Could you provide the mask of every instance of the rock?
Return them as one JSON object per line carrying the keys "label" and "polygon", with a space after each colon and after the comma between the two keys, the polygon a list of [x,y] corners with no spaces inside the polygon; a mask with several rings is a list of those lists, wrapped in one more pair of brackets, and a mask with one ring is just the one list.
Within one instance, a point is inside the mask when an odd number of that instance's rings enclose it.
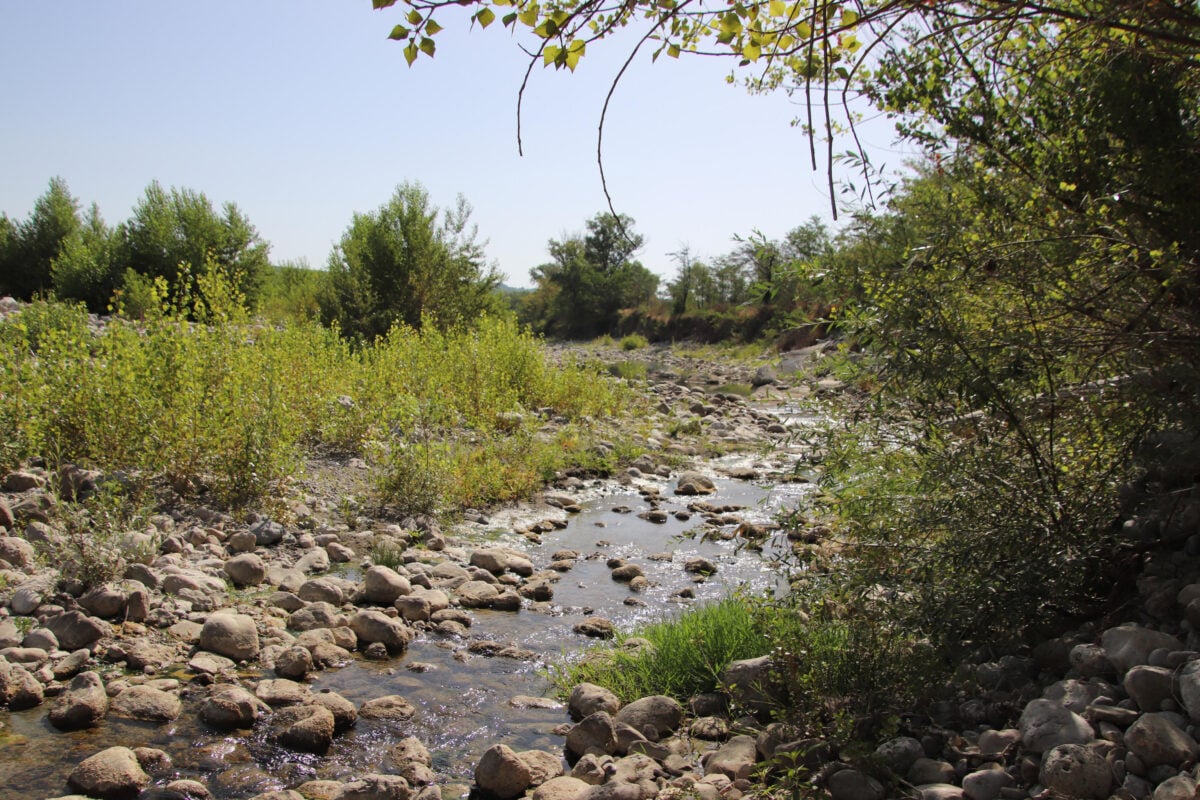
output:
{"label": "rock", "polygon": [[568,732],[566,738],[566,749],[578,756],[590,754],[600,755],[611,754],[616,751],[617,737],[614,719],[606,711],[598,711],[586,717]]}
{"label": "rock", "polygon": [[[343,785],[340,791],[333,796],[332,800],[409,800],[413,797],[411,789],[408,783],[401,775],[368,774]],[[421,800],[420,796],[416,799]]]}
{"label": "rock", "polygon": [[364,702],[359,709],[359,715],[364,718],[376,720],[405,720],[411,718],[417,710],[406,699],[399,695],[389,695]]}
{"label": "rock", "polygon": [[923,757],[919,757],[906,773],[906,780],[913,785],[920,785],[949,783],[955,779],[954,767],[945,761]]}
{"label": "rock", "polygon": [[61,730],[74,730],[94,725],[101,720],[108,711],[109,701],[100,675],[93,671],[88,671],[79,674],[72,680],[67,689],[58,699],[48,715],[50,723]]}
{"label": "rock", "polygon": [[20,493],[42,488],[46,485],[46,477],[33,472],[17,470],[6,474],[0,487],[4,491],[12,493]]}
{"label": "rock", "polygon": [[391,605],[400,597],[411,593],[412,589],[409,580],[389,567],[377,565],[371,567],[364,573],[363,596],[366,602],[379,605]]}
{"label": "rock", "polygon": [[175,694],[144,685],[135,685],[126,689],[112,699],[109,712],[115,716],[153,722],[166,722],[176,719],[182,713],[182,702]]}
{"label": "rock", "polygon": [[259,652],[259,640],[254,619],[246,615],[224,612],[211,614],[204,623],[200,635],[199,646],[203,649],[227,657],[236,661],[249,661],[257,657]]}
{"label": "rock", "polygon": [[685,572],[692,574],[705,575],[714,575],[717,571],[717,565],[708,559],[701,557],[694,557],[686,561],[684,565]]}
{"label": "rock", "polygon": [[530,787],[537,787],[549,780],[564,775],[561,756],[539,750],[530,750],[518,753],[517,757],[526,765],[530,775]]}
{"label": "rock", "polygon": [[1033,753],[1041,753],[1061,744],[1086,744],[1094,738],[1093,729],[1082,717],[1054,701],[1042,698],[1034,700],[1027,704],[1018,722],[1022,742],[1027,750]]}
{"label": "rock", "polygon": [[253,526],[249,531],[255,535],[255,544],[258,546],[267,547],[279,543],[283,538],[286,532],[283,526],[276,522],[264,519]]}
{"label": "rock", "polygon": [[1193,721],[1200,722],[1200,659],[1186,663],[1178,673],[1178,678],[1179,695],[1189,716]]}
{"label": "rock", "polygon": [[311,698],[311,691],[308,686],[288,679],[265,679],[259,681],[255,688],[255,696],[272,708],[308,704]]}
{"label": "rock", "polygon": [[1112,773],[1105,759],[1094,750],[1079,744],[1062,744],[1047,750],[1043,756],[1039,777],[1041,784],[1056,794],[1071,798],[1103,800],[1108,797],[1112,784]]}
{"label": "rock", "polygon": [[771,385],[777,382],[777,374],[774,368],[769,365],[765,365],[758,368],[751,380],[751,386],[754,388]]}
{"label": "rock", "polygon": [[327,602],[312,602],[308,606],[292,613],[288,618],[287,628],[302,632],[322,628],[334,628],[344,623],[337,608]]}
{"label": "rock", "polygon": [[186,800],[211,800],[211,795],[206,786],[198,781],[187,779],[181,779],[168,782],[164,788],[169,792],[172,792]]}
{"label": "rock", "polygon": [[[33,567],[36,562],[36,552],[33,546],[24,539],[11,536],[0,536],[0,560],[6,561],[18,570],[25,571]],[[11,525],[5,526],[11,529]]]}
{"label": "rock", "polygon": [[507,745],[499,744],[491,747],[484,753],[474,772],[475,782],[480,788],[502,800],[508,800],[522,796],[531,785],[532,777],[526,763]]}
{"label": "rock", "polygon": [[259,717],[270,713],[270,707],[241,686],[228,686],[215,691],[201,707],[200,718],[208,724],[223,730],[252,728]]}
{"label": "rock", "polygon": [[925,753],[920,741],[912,737],[897,737],[880,744],[875,751],[875,755],[879,758],[897,775],[906,775],[918,759],[924,757]]}
{"label": "rock", "polygon": [[611,577],[614,581],[623,582],[627,582],[631,581],[635,578],[644,577],[644,572],[642,568],[635,564],[624,564],[612,570]]}
{"label": "rock", "polygon": [[391,617],[377,610],[363,610],[355,614],[350,621],[350,627],[355,633],[360,644],[381,643],[386,647],[389,654],[395,655],[405,652],[411,637],[410,631],[399,619]]}
{"label": "rock", "polygon": [[855,769],[844,769],[836,772],[828,779],[827,787],[833,800],[883,800],[885,795],[883,787],[877,780]]}
{"label": "rock", "polygon": [[683,718],[683,710],[679,703],[673,699],[665,696],[650,696],[635,701],[620,709],[613,719],[616,723],[628,725],[651,741],[657,741],[676,730]]}
{"label": "rock", "polygon": [[704,764],[705,775],[722,774],[733,780],[749,779],[753,773],[757,759],[756,737],[745,735],[739,735],[733,737],[717,750],[707,755]]}
{"label": "rock", "polygon": [[323,572],[329,569],[330,565],[330,561],[328,553],[322,548],[315,548],[310,550],[298,559],[293,566],[293,569],[303,574],[318,572]]}
{"label": "rock", "polygon": [[418,622],[427,621],[431,618],[432,606],[428,598],[415,595],[399,596],[392,605],[399,611],[401,619]]}
{"label": "rock", "polygon": [[1119,674],[1123,674],[1133,667],[1149,663],[1149,656],[1152,651],[1163,647],[1169,651],[1183,650],[1183,644],[1175,637],[1165,633],[1144,628],[1132,623],[1127,624],[1105,630],[1101,637],[1101,643],[1108,658],[1116,668]]}
{"label": "rock", "polygon": [[572,719],[578,721],[599,711],[604,711],[610,714],[616,714],[620,706],[619,700],[615,694],[606,688],[590,683],[585,682],[577,685],[573,688],[568,702],[568,710]]}
{"label": "rock", "polygon": [[313,669],[314,665],[311,652],[307,648],[300,646],[293,646],[279,654],[274,661],[274,670],[278,677],[295,680],[301,680]]}
{"label": "rock", "polygon": [[223,569],[234,585],[238,587],[257,586],[263,583],[267,576],[267,569],[265,564],[259,556],[250,552],[237,555],[225,562]]}
{"label": "rock", "polygon": [[999,800],[1002,790],[1012,787],[1014,780],[1003,768],[995,768],[991,769],[983,769],[972,772],[962,778],[962,788],[964,796],[970,800]]}
{"label": "rock", "polygon": [[1143,712],[1154,712],[1161,709],[1163,701],[1173,699],[1176,694],[1176,684],[1174,670],[1161,667],[1141,665],[1132,668],[1124,675],[1123,685],[1126,692]]}
{"label": "rock", "polygon": [[735,702],[759,714],[768,714],[777,704],[782,691],[769,656],[763,656],[758,658],[741,660],[731,662],[722,675],[721,685],[725,687]]}
{"label": "rock", "polygon": [[551,779],[534,790],[532,794],[532,800],[576,800],[583,792],[589,788],[589,784],[577,778],[569,776],[564,776]]}
{"label": "rock", "polygon": [[611,639],[615,637],[615,627],[612,622],[604,618],[595,616],[590,616],[574,626],[573,632],[594,638],[607,639]]}
{"label": "rock", "polygon": [[237,664],[228,658],[211,653],[200,651],[187,662],[188,669],[198,674],[214,675],[233,670]]}
{"label": "rock", "polygon": [[23,666],[0,659],[0,706],[7,706],[10,711],[18,711],[35,707],[41,704],[44,698],[44,691],[40,682]]}
{"label": "rock", "polygon": [[323,706],[330,711],[334,718],[335,726],[335,733],[340,733],[354,726],[357,721],[357,710],[353,703],[335,692],[329,691],[323,691],[311,695],[308,701],[310,704]]}
{"label": "rock", "polygon": [[275,738],[282,746],[293,750],[318,754],[324,754],[331,744],[335,730],[335,722],[332,712],[323,706],[317,705],[297,705],[276,710],[269,721]]}
{"label": "rock", "polygon": [[920,800],[961,800],[964,796],[963,790],[955,785],[942,783],[940,784],[928,784],[917,786],[915,788],[916,797]]}
{"label": "rock", "polygon": [[340,586],[328,578],[318,578],[304,581],[298,589],[297,593],[300,599],[312,603],[324,603],[333,606],[341,605],[345,598],[345,594]]}
{"label": "rock", "polygon": [[688,496],[712,494],[716,492],[716,487],[712,480],[699,472],[691,471],[685,471],[679,475],[674,494]]}
{"label": "rock", "polygon": [[82,761],[68,776],[68,785],[92,798],[118,798],[134,796],[150,783],[150,777],[142,768],[134,751],[126,747],[110,747]]}
{"label": "rock", "polygon": [[1152,796],[1153,800],[1193,800],[1197,797],[1198,789],[1196,781],[1188,775],[1178,775],[1165,780],[1155,788]]}
{"label": "rock", "polygon": [[73,610],[58,615],[47,620],[46,625],[55,635],[61,648],[68,651],[87,648],[106,635],[111,634],[111,628],[101,620],[90,617],[77,610]]}
{"label": "rock", "polygon": [[1142,760],[1146,767],[1151,768],[1163,764],[1177,767],[1188,761],[1194,760],[1200,753],[1200,748],[1192,736],[1175,724],[1169,715],[1157,713],[1148,713],[1143,715],[1125,731],[1124,739],[1126,746]]}
{"label": "rock", "polygon": [[1115,674],[1116,669],[1101,646],[1088,643],[1075,645],[1069,652],[1069,664],[1078,674],[1085,678],[1106,677]]}

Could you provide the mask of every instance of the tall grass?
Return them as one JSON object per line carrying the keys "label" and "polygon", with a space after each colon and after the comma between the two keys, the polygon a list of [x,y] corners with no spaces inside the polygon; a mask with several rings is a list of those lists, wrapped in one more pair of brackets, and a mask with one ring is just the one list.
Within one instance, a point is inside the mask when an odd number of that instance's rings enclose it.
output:
{"label": "tall grass", "polygon": [[[434,432],[451,441],[491,444],[498,457],[485,459],[480,470],[491,475],[531,471],[524,445],[538,424],[538,408],[570,420],[613,413],[626,401],[619,388],[583,367],[551,368],[544,360],[540,343],[507,319],[485,319],[474,328],[442,333],[397,329],[372,345],[354,350],[335,332],[308,321],[275,327],[238,317],[212,318],[209,325],[189,321],[187,313],[174,308],[137,323],[117,317],[93,332],[77,310],[34,303],[0,323],[0,469],[12,468],[32,457],[171,478],[174,484],[210,488],[225,501],[242,504],[265,496],[296,469],[307,447],[322,446],[359,454],[402,452],[411,441],[428,441]],[[541,477],[545,466],[531,467]],[[513,485],[529,486],[524,477]]]}

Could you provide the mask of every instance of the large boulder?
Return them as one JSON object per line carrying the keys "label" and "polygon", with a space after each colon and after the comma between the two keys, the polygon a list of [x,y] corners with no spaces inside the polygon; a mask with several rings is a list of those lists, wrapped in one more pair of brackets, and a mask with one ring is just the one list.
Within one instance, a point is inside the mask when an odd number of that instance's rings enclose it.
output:
{"label": "large boulder", "polygon": [[46,621],[46,625],[54,634],[63,650],[70,651],[89,647],[104,636],[111,633],[111,628],[101,620],[88,616],[77,610],[71,610],[55,616]]}
{"label": "large boulder", "polygon": [[256,658],[259,652],[259,639],[254,619],[247,615],[225,612],[211,614],[202,627],[199,644],[200,648],[237,661],[247,661]]}
{"label": "large boulder", "polygon": [[200,710],[200,718],[208,724],[223,730],[252,728],[259,717],[270,713],[269,706],[243,687],[229,686],[217,690],[205,701]]}
{"label": "large boulder", "polygon": [[577,756],[583,756],[589,754],[602,755],[615,753],[617,745],[617,732],[613,718],[606,711],[599,711],[590,715],[569,730],[566,737],[566,749]]}
{"label": "large boulder", "polygon": [[1056,746],[1046,751],[1043,757],[1039,774],[1040,783],[1056,796],[1086,800],[1104,800],[1109,796],[1113,778],[1111,769],[1104,757],[1091,748],[1078,744],[1066,744]]}
{"label": "large boulder", "polygon": [[701,473],[693,471],[685,471],[679,475],[674,494],[689,496],[712,494],[716,492],[716,487],[712,480]]}
{"label": "large boulder", "polygon": [[23,538],[7,536],[0,536],[0,559],[23,571],[33,567],[36,561],[36,552],[31,544]]}
{"label": "large boulder", "polygon": [[267,576],[267,568],[261,557],[253,553],[248,552],[237,555],[225,562],[224,571],[234,585],[238,587],[257,586],[263,583]]}
{"label": "large boulder", "polygon": [[409,784],[402,776],[386,774],[367,774],[343,785],[339,791],[333,795],[331,800],[409,800],[413,796]]}
{"label": "large boulder", "polygon": [[755,736],[739,735],[733,737],[718,749],[708,754],[704,763],[705,775],[722,774],[732,780],[747,779],[752,775],[757,761],[757,749]]}
{"label": "large boulder", "polygon": [[279,744],[293,750],[318,754],[326,753],[332,741],[336,728],[334,716],[328,708],[320,705],[297,705],[276,710],[270,720],[273,736]]}
{"label": "large boulder", "polygon": [[498,744],[489,748],[482,756],[474,774],[476,784],[482,789],[501,800],[509,800],[522,796],[532,783],[532,776],[525,762],[507,745]]}
{"label": "large boulder", "polygon": [[1094,738],[1094,730],[1082,717],[1056,702],[1040,697],[1027,704],[1020,717],[1018,724],[1023,745],[1029,752],[1040,753],[1062,744],[1086,744]]}
{"label": "large boulder", "polygon": [[150,783],[150,777],[143,769],[134,751],[126,747],[110,747],[82,761],[68,776],[68,784],[74,789],[94,798],[119,798],[135,796]]}
{"label": "large boulder", "polygon": [[1184,763],[1193,761],[1200,753],[1200,747],[1191,735],[1177,725],[1169,715],[1157,713],[1148,713],[1143,715],[1126,730],[1124,738],[1126,746],[1142,760],[1147,768],[1165,764],[1176,768]]}
{"label": "large boulder", "polygon": [[99,722],[107,712],[109,707],[109,700],[101,677],[95,671],[87,671],[79,674],[73,678],[67,689],[57,699],[48,716],[52,725],[62,730],[74,730],[91,726]]}
{"label": "large boulder", "polygon": [[44,698],[44,691],[41,683],[23,666],[0,659],[0,707],[6,706],[13,711],[28,709],[41,704]]}
{"label": "large boulder", "polygon": [[361,610],[350,619],[350,627],[356,634],[359,644],[364,645],[376,642],[384,644],[389,654],[396,655],[404,652],[411,638],[411,631],[398,619],[376,610]]}
{"label": "large boulder", "polygon": [[387,566],[378,565],[370,567],[363,575],[363,599],[368,603],[380,605],[391,605],[400,597],[411,593],[412,589],[408,579]]}
{"label": "large boulder", "polygon": [[599,711],[604,711],[610,714],[616,714],[620,706],[619,698],[610,690],[595,684],[585,682],[577,685],[573,688],[568,701],[568,710],[572,719],[578,721]]}
{"label": "large boulder", "polygon": [[657,741],[676,730],[683,718],[683,710],[679,703],[672,698],[660,695],[642,698],[631,703],[620,709],[614,717],[616,723],[628,725],[651,741]]}
{"label": "large boulder", "polygon": [[1148,663],[1150,652],[1161,648],[1171,651],[1183,650],[1183,644],[1175,637],[1165,633],[1141,627],[1133,623],[1128,623],[1123,625],[1107,629],[1101,636],[1101,644],[1109,660],[1122,675],[1132,667]]}
{"label": "large boulder", "polygon": [[177,695],[145,685],[135,685],[124,690],[111,700],[110,711],[114,716],[153,722],[166,722],[176,719],[182,711],[182,703]]}

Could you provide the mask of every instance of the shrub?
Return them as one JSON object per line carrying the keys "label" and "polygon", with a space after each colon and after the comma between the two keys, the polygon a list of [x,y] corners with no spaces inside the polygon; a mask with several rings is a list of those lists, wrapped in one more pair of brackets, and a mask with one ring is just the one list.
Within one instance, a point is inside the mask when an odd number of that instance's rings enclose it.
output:
{"label": "shrub", "polygon": [[646,338],[639,334],[631,334],[624,337],[620,340],[620,348],[625,351],[630,351],[644,348],[649,345]]}

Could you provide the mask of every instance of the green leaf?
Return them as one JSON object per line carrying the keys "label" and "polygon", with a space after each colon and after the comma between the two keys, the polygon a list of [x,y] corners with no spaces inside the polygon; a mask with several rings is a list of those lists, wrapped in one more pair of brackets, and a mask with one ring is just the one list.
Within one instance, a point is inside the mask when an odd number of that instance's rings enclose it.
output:
{"label": "green leaf", "polygon": [[803,40],[810,38],[813,32],[812,26],[806,22],[800,22],[793,27],[796,38]]}
{"label": "green leaf", "polygon": [[421,14],[414,9],[409,12],[407,16],[408,22],[413,25],[419,25],[423,19]]}
{"label": "green leaf", "polygon": [[770,0],[769,7],[769,15],[772,17],[783,17],[786,13],[786,5],[784,0]]}
{"label": "green leaf", "polygon": [[433,57],[435,52],[436,44],[433,39],[426,37],[422,37],[419,47],[421,52],[425,53],[428,56]]}
{"label": "green leaf", "polygon": [[373,9],[377,10],[380,9],[387,8],[395,4],[396,0],[372,0],[373,5]]}
{"label": "green leaf", "polygon": [[443,30],[442,26],[431,18],[430,17],[425,26],[425,32],[430,36],[432,36]]}
{"label": "green leaf", "polygon": [[537,5],[530,5],[528,8],[518,13],[517,18],[524,24],[529,27],[534,27],[537,23],[539,15],[539,9]]}
{"label": "green leaf", "polygon": [[404,55],[409,66],[413,64],[418,55],[418,51],[416,45],[411,42],[404,48]]}
{"label": "green leaf", "polygon": [[543,62],[544,66],[549,66],[556,61],[561,50],[560,46],[554,45],[547,45],[542,49]]}
{"label": "green leaf", "polygon": [[475,16],[476,21],[480,24],[481,28],[487,28],[495,19],[495,13],[489,8],[484,7]]}
{"label": "green leaf", "polygon": [[679,46],[675,44],[670,44],[667,49],[667,53],[669,57],[674,58],[678,58],[680,54],[681,50]]}
{"label": "green leaf", "polygon": [[757,61],[761,54],[761,48],[757,45],[749,44],[742,47],[742,55],[748,60],[752,62]]}
{"label": "green leaf", "polygon": [[572,40],[567,47],[565,62],[566,66],[570,71],[574,71],[580,59],[585,55],[586,43],[581,40]]}
{"label": "green leaf", "polygon": [[856,11],[850,10],[846,10],[842,12],[841,21],[841,26],[846,27],[853,26],[859,20],[859,15]]}
{"label": "green leaf", "polygon": [[408,28],[402,25],[395,25],[388,38],[394,40],[400,40],[407,39],[410,32]]}
{"label": "green leaf", "polygon": [[513,12],[506,15],[502,18],[502,23],[505,27],[509,27],[517,20],[518,16],[517,12]]}

